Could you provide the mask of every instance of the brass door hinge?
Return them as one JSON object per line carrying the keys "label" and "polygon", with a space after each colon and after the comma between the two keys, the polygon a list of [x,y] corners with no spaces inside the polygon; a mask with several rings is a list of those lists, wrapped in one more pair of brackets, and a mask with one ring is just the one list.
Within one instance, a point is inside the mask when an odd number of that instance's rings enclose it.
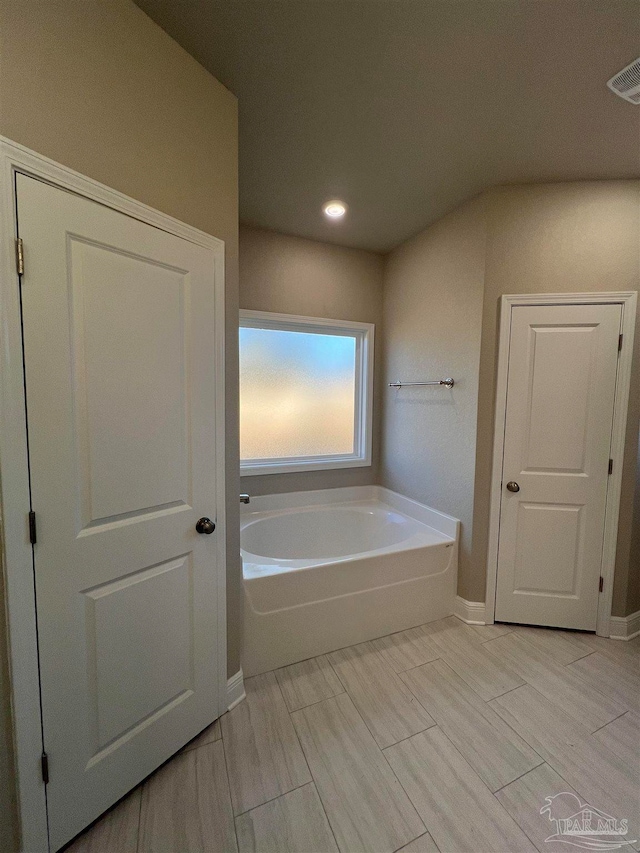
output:
{"label": "brass door hinge", "polygon": [[24,249],[23,242],[22,238],[16,238],[16,263],[17,271],[18,275],[24,275]]}

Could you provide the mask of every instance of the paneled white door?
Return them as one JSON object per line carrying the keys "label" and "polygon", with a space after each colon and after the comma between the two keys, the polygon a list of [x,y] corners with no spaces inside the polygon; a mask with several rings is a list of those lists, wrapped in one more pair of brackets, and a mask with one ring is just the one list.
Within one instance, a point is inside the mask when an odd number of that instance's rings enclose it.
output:
{"label": "paneled white door", "polygon": [[606,501],[622,310],[618,304],[578,304],[574,305],[512,306],[510,337],[495,618],[501,621],[595,631],[603,544]]}
{"label": "paneled white door", "polygon": [[23,175],[17,175],[18,225],[26,262],[21,285],[32,506],[38,523],[34,555],[44,740],[50,772],[47,795],[51,850],[57,850],[217,717],[221,706],[218,618],[219,573],[217,540],[225,530],[199,535],[195,523],[204,515],[216,522],[216,464],[214,252],[90,200]]}

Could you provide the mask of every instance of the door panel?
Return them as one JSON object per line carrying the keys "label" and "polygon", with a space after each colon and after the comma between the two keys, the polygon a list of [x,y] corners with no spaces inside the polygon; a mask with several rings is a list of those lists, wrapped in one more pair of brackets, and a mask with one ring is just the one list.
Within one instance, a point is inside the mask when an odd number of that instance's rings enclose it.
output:
{"label": "door panel", "polygon": [[190,281],[186,271],[167,269],[144,258],[134,258],[115,252],[112,247],[90,245],[75,238],[71,240],[70,265],[72,313],[72,370],[75,377],[74,402],[78,433],[84,440],[81,455],[83,519],[87,525],[172,504],[190,504],[188,397],[188,372],[189,326],[185,310]]}
{"label": "door panel", "polygon": [[194,532],[198,516],[217,517],[216,498],[214,252],[88,200],[19,174],[17,181],[18,219],[27,259],[22,294],[32,502],[38,521],[38,540],[34,552],[44,738],[51,773],[47,793],[51,847],[57,850],[218,716],[222,699],[219,694],[218,593],[217,541],[223,529],[207,537]]}
{"label": "door panel", "polygon": [[150,715],[164,713],[169,703],[184,699],[193,691],[193,632],[190,624],[192,576],[190,554],[132,575],[128,575],[86,592],[86,618],[88,638],[89,705],[95,712],[93,727],[96,733],[95,756],[123,736],[129,737],[136,727],[145,725]]}
{"label": "door panel", "polygon": [[[583,507],[566,505],[536,504],[520,502],[518,506],[513,592],[518,593],[551,593],[557,595],[576,595],[577,569],[577,558],[581,536],[581,515]],[[545,533],[545,539],[552,543],[554,557],[550,560],[545,548],[531,547],[542,529]]]}
{"label": "door panel", "polygon": [[[511,325],[495,619],[503,621],[595,630],[604,528],[604,519],[622,307],[615,305],[512,306]],[[508,491],[507,482],[517,482],[518,491]]]}
{"label": "door panel", "polygon": [[598,327],[591,326],[575,327],[550,327],[530,326],[529,395],[527,414],[528,424],[526,447],[522,460],[523,471],[584,473],[585,453],[587,446],[588,409],[592,367],[591,360],[594,348],[594,335]]}

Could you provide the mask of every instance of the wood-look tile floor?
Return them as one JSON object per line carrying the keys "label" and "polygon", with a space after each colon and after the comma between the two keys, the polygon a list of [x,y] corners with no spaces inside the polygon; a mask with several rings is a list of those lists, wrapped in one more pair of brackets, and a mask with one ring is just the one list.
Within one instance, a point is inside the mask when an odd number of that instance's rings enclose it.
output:
{"label": "wood-look tile floor", "polygon": [[556,832],[549,809],[541,815],[546,798],[566,793],[552,803],[557,817],[568,817],[575,799],[628,822],[627,849],[640,850],[640,638],[625,643],[572,632],[504,625],[471,627],[451,617],[246,680],[247,699],[206,730],[70,845],[66,853],[375,853],[511,853],[536,850],[551,853],[572,848],[563,842],[546,840]]}

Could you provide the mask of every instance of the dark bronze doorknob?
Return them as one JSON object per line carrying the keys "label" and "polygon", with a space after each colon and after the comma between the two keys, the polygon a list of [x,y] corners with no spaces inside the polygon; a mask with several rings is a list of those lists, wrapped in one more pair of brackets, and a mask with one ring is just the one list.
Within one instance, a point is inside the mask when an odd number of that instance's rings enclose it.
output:
{"label": "dark bronze doorknob", "polygon": [[202,517],[197,521],[196,526],[196,531],[200,534],[206,534],[208,535],[213,533],[215,529],[215,523],[207,517]]}
{"label": "dark bronze doorknob", "polygon": [[509,481],[506,485],[507,490],[511,492],[516,493],[520,491],[520,488],[517,482],[513,481]]}

